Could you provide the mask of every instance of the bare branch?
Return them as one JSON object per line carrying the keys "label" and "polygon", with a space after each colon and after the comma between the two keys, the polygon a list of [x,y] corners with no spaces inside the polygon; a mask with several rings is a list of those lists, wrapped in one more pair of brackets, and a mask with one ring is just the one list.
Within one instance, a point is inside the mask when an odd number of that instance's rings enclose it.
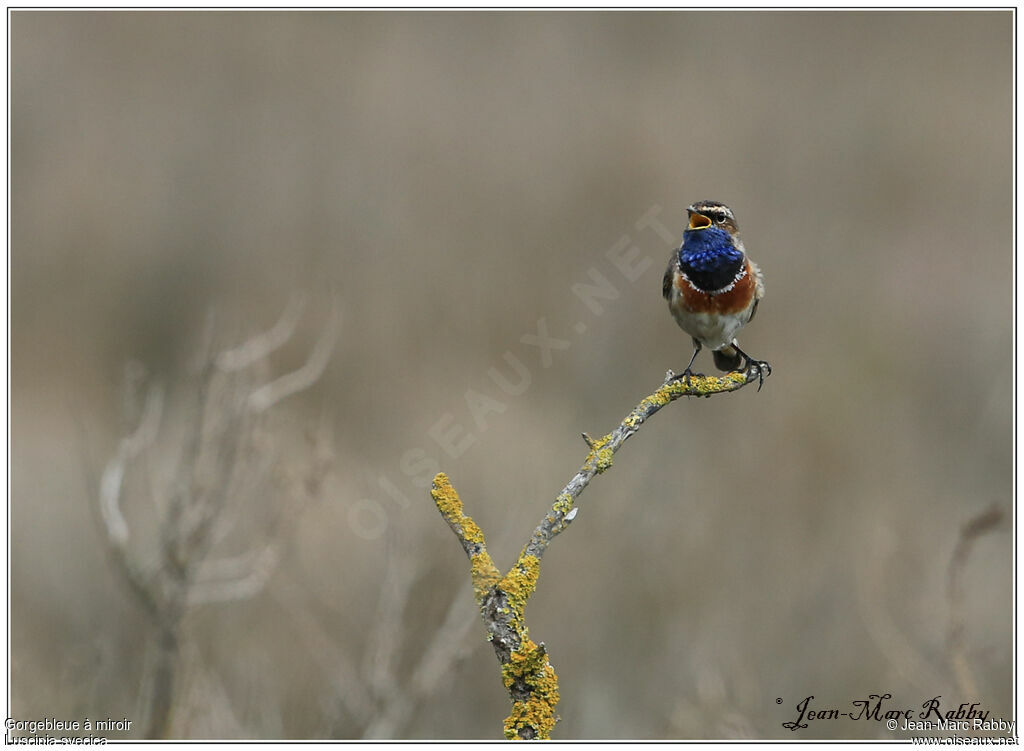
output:
{"label": "bare branch", "polygon": [[388,539],[387,563],[383,581],[380,586],[377,606],[364,655],[362,670],[365,684],[377,699],[386,703],[392,701],[396,694],[403,693],[396,678],[394,666],[401,637],[402,621],[401,615],[410,597],[419,567],[411,557],[403,555],[395,532]]}
{"label": "bare branch", "polygon": [[328,695],[331,701],[337,701],[359,724],[370,722],[374,715],[374,706],[356,667],[345,650],[339,647],[333,633],[333,626],[325,626],[317,616],[317,608],[310,605],[320,600],[303,591],[305,584],[301,580],[288,582],[283,587],[272,587],[268,594],[288,613],[288,618],[299,635],[299,640],[313,654],[317,655],[317,661],[331,689]]}
{"label": "bare branch", "polygon": [[396,690],[363,733],[363,739],[383,739],[397,737],[418,705],[423,699],[436,693],[437,686],[453,671],[461,659],[469,655],[470,649],[466,649],[465,640],[474,622],[464,616],[468,600],[468,593],[454,598],[442,623],[435,632],[428,647],[420,653],[420,659],[409,680],[398,685]]}
{"label": "bare branch", "polygon": [[99,500],[101,516],[106,527],[110,541],[117,548],[123,548],[129,540],[129,529],[120,507],[120,498],[127,463],[152,444],[155,439],[161,419],[163,404],[163,390],[154,384],[147,392],[145,404],[139,424],[131,435],[121,440],[117,450],[105,468],[100,481]]}
{"label": "bare branch", "polygon": [[[234,530],[240,502],[266,492],[283,472],[269,435],[260,431],[268,419],[261,414],[289,394],[307,387],[323,373],[337,337],[337,301],[332,306],[332,316],[317,342],[309,361],[297,371],[253,391],[252,383],[266,381],[270,372],[267,356],[293,335],[305,305],[305,297],[295,296],[273,328],[238,347],[216,354],[212,314],[206,319],[199,362],[189,369],[188,398],[176,416],[185,427],[181,435],[171,432],[181,443],[176,466],[160,487],[149,486],[157,509],[156,546],[129,545],[133,533],[122,507],[126,477],[132,469],[153,478],[146,470],[165,407],[162,389],[149,387],[137,426],[119,444],[100,477],[97,505],[113,559],[155,625],[158,647],[153,668],[149,675],[147,735],[161,738],[169,732],[175,679],[179,666],[181,622],[190,605],[248,598],[261,591],[275,570],[279,558],[280,510],[260,518],[267,542],[240,555],[211,559],[210,552]],[[318,491],[330,462],[322,450],[311,460],[301,482],[290,484],[303,497]],[[138,394],[146,373],[141,366],[129,365],[124,405],[130,418],[139,411]]]}
{"label": "bare branch", "polygon": [[215,602],[246,599],[260,592],[273,573],[279,560],[279,553],[277,545],[269,544],[260,551],[218,561],[207,561],[200,567],[199,574],[187,592],[186,601],[189,606]]}
{"label": "bare branch", "polygon": [[279,319],[272,328],[253,337],[239,347],[220,353],[216,360],[217,367],[224,372],[235,372],[249,367],[256,362],[265,358],[289,341],[297,327],[305,308],[307,300],[306,296],[297,294],[292,296]]}
{"label": "bare branch", "polygon": [[257,570],[272,569],[276,564],[279,557],[278,545],[272,541],[259,550],[254,550],[235,556],[203,561],[196,572],[195,583],[201,585],[220,583],[229,583],[244,577]]}
{"label": "bare branch", "polygon": [[315,383],[323,373],[331,356],[340,325],[340,315],[336,302],[332,307],[331,314],[323,331],[315,344],[308,360],[302,367],[273,381],[254,391],[249,398],[249,407],[254,412],[262,412],[288,396],[306,389]]}
{"label": "bare branch", "polygon": [[999,527],[1003,521],[1005,515],[1003,510],[994,502],[990,507],[970,519],[962,526],[958,540],[950,559],[947,578],[947,598],[949,606],[949,623],[947,633],[947,642],[949,657],[958,687],[964,696],[978,696],[978,688],[967,657],[963,577],[967,562],[976,540]]}

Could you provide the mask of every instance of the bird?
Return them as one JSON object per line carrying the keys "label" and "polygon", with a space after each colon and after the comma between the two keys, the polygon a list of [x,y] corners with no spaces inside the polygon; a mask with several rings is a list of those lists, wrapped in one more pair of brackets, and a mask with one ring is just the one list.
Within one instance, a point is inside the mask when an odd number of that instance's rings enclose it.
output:
{"label": "bird", "polygon": [[754,316],[765,291],[761,269],[747,257],[733,211],[720,201],[702,200],[688,206],[688,225],[679,248],[673,251],[663,279],[663,295],[674,318],[680,327],[693,338],[694,352],[685,370],[674,378],[685,378],[692,375],[691,368],[703,346],[711,349],[716,367],[722,371],[737,371],[743,366],[757,370],[760,391],[765,377],[771,373],[770,363],[752,358],[739,348],[735,336]]}

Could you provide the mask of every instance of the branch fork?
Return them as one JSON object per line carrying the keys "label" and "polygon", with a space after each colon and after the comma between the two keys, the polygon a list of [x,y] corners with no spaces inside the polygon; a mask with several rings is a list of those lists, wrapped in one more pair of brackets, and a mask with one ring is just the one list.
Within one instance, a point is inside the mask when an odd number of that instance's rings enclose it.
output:
{"label": "branch fork", "polygon": [[761,379],[761,371],[751,364],[745,371],[732,372],[720,377],[692,375],[679,378],[670,370],[661,386],[637,405],[611,433],[596,439],[583,432],[582,437],[589,450],[582,466],[561,492],[536,528],[511,569],[502,576],[487,551],[483,531],[464,511],[462,502],[446,474],[438,473],[433,480],[431,495],[439,511],[459,541],[470,560],[470,574],[475,600],[502,670],[502,679],[513,705],[511,713],[503,725],[507,739],[548,739],[558,719],[555,709],[559,700],[558,681],[544,644],[531,641],[525,622],[525,605],[535,590],[540,572],[540,561],[550,542],[573,522],[578,512],[577,499],[593,478],[611,468],[614,454],[651,416],[670,403],[684,396],[704,396],[735,391]]}

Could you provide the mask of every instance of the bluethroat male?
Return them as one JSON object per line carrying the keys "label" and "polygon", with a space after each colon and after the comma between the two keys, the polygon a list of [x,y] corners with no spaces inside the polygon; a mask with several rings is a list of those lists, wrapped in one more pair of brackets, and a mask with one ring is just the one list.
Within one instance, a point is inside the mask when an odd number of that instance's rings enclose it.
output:
{"label": "bluethroat male", "polygon": [[715,366],[722,371],[740,370],[742,366],[755,368],[758,374],[760,391],[765,376],[772,372],[768,362],[753,359],[740,349],[734,337],[740,329],[753,319],[764,290],[761,271],[746,255],[733,211],[719,201],[703,200],[688,206],[689,222],[680,247],[673,253],[663,279],[663,294],[678,325],[693,338],[694,349],[693,356],[680,378],[692,375],[691,368],[703,345],[712,349]]}

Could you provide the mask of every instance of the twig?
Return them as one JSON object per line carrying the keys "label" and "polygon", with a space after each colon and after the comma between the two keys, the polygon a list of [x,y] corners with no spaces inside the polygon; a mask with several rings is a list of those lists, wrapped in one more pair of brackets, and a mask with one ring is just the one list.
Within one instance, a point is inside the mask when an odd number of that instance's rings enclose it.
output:
{"label": "twig", "polygon": [[[112,556],[157,629],[157,643],[146,689],[147,737],[160,738],[170,733],[182,638],[181,626],[188,609],[198,604],[250,598],[262,590],[275,570],[279,557],[278,518],[263,530],[268,539],[233,557],[214,558],[209,554],[233,529],[242,500],[252,497],[272,480],[281,458],[259,444],[266,410],[283,398],[310,387],[324,371],[339,331],[337,300],[332,307],[332,315],[304,366],[259,388],[252,388],[256,376],[269,369],[268,356],[292,337],[303,309],[304,297],[294,297],[276,324],[238,347],[218,353],[214,352],[213,317],[209,316],[200,358],[189,371],[193,379],[180,454],[172,479],[152,492],[159,512],[155,545],[137,542],[145,536],[135,534],[123,510],[126,478],[134,463],[144,470],[169,413],[163,389],[150,385],[135,428],[119,442],[99,481],[98,508]],[[129,366],[125,401],[130,417],[135,416],[145,375],[141,366]],[[319,455],[316,467],[307,473],[305,489],[318,490],[323,474]]]}
{"label": "twig", "polygon": [[252,392],[248,399],[249,407],[255,412],[262,412],[288,396],[307,389],[315,383],[323,373],[330,359],[340,326],[340,315],[336,300],[332,306],[330,316],[306,363],[298,369],[282,376]]}
{"label": "twig", "polygon": [[277,322],[268,330],[253,337],[239,347],[221,352],[216,359],[217,368],[225,372],[233,372],[247,368],[267,357],[289,341],[297,327],[306,304],[306,296],[297,294],[292,296]]}
{"label": "twig", "polygon": [[502,668],[503,681],[513,703],[512,712],[505,721],[505,737],[511,739],[548,739],[557,719],[555,708],[559,700],[557,677],[548,659],[545,644],[532,642],[523,618],[526,603],[535,590],[540,571],[540,560],[551,541],[577,517],[576,500],[594,477],[611,467],[613,456],[644,422],[665,406],[683,396],[703,396],[734,391],[761,379],[757,368],[749,368],[744,372],[730,373],[722,377],[694,376],[677,379],[670,370],[660,388],[640,402],[610,434],[596,440],[583,433],[589,452],[581,468],[565,487],[534,531],[515,564],[503,577],[487,552],[483,531],[464,511],[461,500],[445,474],[440,472],[434,479],[431,494],[438,509],[460,542],[471,562],[471,579],[475,598],[491,642]]}
{"label": "twig", "polygon": [[965,697],[973,697],[978,695],[977,685],[969,666],[966,651],[963,575],[970,554],[977,539],[998,527],[1004,518],[1004,512],[997,504],[993,504],[988,508],[970,519],[962,526],[958,540],[950,559],[947,583],[947,596],[949,607],[949,622],[947,634],[947,644],[950,660],[957,685],[959,689]]}
{"label": "twig", "polygon": [[115,455],[108,463],[102,475],[99,494],[101,515],[107,529],[109,539],[114,547],[120,550],[127,545],[130,535],[129,529],[120,507],[121,492],[127,463],[134,459],[154,442],[161,419],[163,404],[163,391],[157,386],[153,386],[148,390],[143,412],[136,430],[129,436],[122,439]]}

